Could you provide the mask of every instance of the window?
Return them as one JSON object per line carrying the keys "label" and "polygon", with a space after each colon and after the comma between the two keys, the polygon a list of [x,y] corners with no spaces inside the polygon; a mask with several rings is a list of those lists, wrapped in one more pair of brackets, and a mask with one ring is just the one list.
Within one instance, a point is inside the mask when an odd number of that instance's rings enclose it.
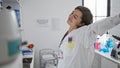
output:
{"label": "window", "polygon": [[106,16],[110,16],[110,0],[83,0],[83,4],[82,2],[83,6],[88,7],[91,11],[93,15],[93,22],[97,20],[98,20],[108,17]]}

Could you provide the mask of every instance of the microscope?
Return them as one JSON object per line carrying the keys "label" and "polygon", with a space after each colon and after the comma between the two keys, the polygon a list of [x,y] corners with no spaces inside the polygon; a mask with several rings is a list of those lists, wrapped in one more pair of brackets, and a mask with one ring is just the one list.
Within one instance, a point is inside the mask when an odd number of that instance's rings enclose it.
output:
{"label": "microscope", "polygon": [[113,35],[111,36],[116,40],[115,45],[116,46],[112,49],[111,54],[112,57],[119,60],[120,58],[120,37]]}

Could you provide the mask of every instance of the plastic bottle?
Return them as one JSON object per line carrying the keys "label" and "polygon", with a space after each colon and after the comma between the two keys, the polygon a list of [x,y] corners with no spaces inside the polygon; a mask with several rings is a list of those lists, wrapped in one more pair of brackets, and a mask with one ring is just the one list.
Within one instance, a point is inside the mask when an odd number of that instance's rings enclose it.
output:
{"label": "plastic bottle", "polygon": [[97,40],[99,40],[99,36],[96,40],[96,42],[94,44],[94,48],[97,50],[101,49],[100,48],[100,42]]}
{"label": "plastic bottle", "polygon": [[111,38],[109,31],[106,33],[106,38],[104,47],[105,46],[103,49],[102,47],[100,51],[101,51],[105,53],[110,53],[111,51],[114,47],[114,42]]}
{"label": "plastic bottle", "polygon": [[109,32],[107,32],[107,36],[106,45],[105,44],[106,48],[107,50],[108,48],[108,52],[112,52],[111,51],[114,47],[114,41],[113,41],[111,36]]}

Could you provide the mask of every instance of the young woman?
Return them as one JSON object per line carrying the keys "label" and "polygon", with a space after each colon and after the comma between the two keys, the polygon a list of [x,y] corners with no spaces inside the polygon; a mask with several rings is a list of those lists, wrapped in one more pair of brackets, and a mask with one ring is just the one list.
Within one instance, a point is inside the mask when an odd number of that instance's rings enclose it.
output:
{"label": "young woman", "polygon": [[120,16],[110,17],[107,18],[97,22],[93,23],[91,22],[93,22],[93,18],[91,13],[89,9],[85,7],[81,6],[77,6],[72,12],[69,16],[67,22],[69,25],[70,26],[68,30],[65,34],[61,41],[59,48],[60,46],[60,54],[59,52],[60,56],[59,57],[58,68],[92,68],[92,65],[94,57],[94,45],[93,45],[95,41],[96,37],[98,34],[101,35],[105,33],[106,31],[115,26],[119,24],[120,24]]}

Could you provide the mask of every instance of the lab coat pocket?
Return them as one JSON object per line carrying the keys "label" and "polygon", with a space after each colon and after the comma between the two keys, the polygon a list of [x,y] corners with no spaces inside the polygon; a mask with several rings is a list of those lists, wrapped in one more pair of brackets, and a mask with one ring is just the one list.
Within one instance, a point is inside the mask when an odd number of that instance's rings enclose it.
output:
{"label": "lab coat pocket", "polygon": [[72,56],[72,53],[74,49],[74,42],[70,42],[66,44],[65,52],[64,53],[65,57],[66,57],[68,58]]}
{"label": "lab coat pocket", "polygon": [[68,47],[64,53],[64,58],[68,58],[71,57],[72,51],[72,49],[70,47],[68,50]]}

